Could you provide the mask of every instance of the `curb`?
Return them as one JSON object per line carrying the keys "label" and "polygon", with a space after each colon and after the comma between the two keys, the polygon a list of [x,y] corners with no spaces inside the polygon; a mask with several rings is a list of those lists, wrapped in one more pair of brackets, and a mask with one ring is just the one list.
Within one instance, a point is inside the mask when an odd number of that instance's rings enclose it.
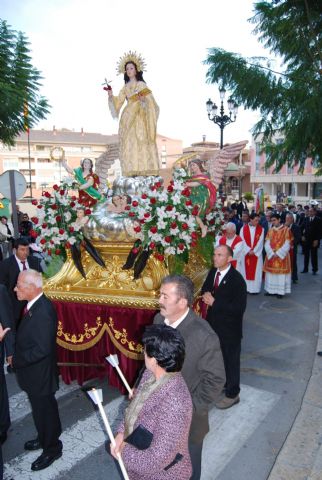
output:
{"label": "curb", "polygon": [[[315,355],[312,369],[312,373],[305,392],[300,409],[297,415],[286,439],[277,457],[274,465],[267,480],[321,480],[322,476],[322,358]],[[320,319],[319,334],[317,345],[317,351],[322,350],[322,302],[319,305],[319,315]]]}

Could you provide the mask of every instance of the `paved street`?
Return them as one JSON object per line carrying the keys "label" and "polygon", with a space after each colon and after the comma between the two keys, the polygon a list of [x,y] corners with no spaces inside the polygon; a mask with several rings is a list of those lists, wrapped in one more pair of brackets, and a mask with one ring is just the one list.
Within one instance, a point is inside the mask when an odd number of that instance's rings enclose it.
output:
{"label": "paved street", "polygon": [[[242,380],[241,403],[226,411],[211,409],[211,430],[206,439],[204,450],[202,480],[267,480],[277,457],[283,445],[301,406],[304,394],[311,376],[313,361],[316,355],[317,336],[319,331],[319,304],[321,300],[322,275],[313,276],[309,274],[299,274],[299,284],[294,286],[292,293],[281,300],[263,295],[249,296],[245,320],[242,360]],[[26,440],[34,437],[35,433],[28,403],[24,395],[17,386],[13,375],[7,375],[13,421],[8,440],[3,447],[6,471],[5,477],[21,480],[29,479],[40,480],[80,480],[90,478],[116,480],[120,478],[111,459],[105,452],[104,443],[106,439],[100,420],[91,403],[78,385],[63,385],[58,396],[63,428],[64,456],[43,472],[30,472],[30,464],[37,456],[37,452],[24,452],[23,445]],[[105,409],[111,422],[115,422],[124,403],[122,398],[115,389],[108,386],[106,382],[91,382],[103,388]],[[298,261],[300,271],[303,259],[299,254]]]}

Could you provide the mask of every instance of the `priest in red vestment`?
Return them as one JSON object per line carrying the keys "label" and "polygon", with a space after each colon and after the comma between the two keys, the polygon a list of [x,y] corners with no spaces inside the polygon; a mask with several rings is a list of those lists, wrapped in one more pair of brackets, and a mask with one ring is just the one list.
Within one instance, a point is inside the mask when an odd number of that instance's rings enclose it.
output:
{"label": "priest in red vestment", "polygon": [[241,272],[247,284],[247,292],[253,294],[258,294],[261,290],[262,277],[263,259],[262,254],[264,242],[264,228],[259,224],[260,218],[258,214],[252,213],[250,216],[250,222],[242,227],[240,234],[241,239],[242,237],[244,248],[244,257],[242,263],[242,268]]}

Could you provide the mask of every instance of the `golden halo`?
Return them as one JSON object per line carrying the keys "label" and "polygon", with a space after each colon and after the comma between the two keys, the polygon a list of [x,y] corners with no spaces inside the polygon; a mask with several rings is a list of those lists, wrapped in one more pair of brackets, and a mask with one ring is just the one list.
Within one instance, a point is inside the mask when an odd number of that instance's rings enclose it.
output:
{"label": "golden halo", "polygon": [[119,60],[117,64],[117,70],[118,74],[124,74],[125,72],[125,67],[126,63],[131,62],[135,63],[137,70],[141,72],[145,71],[146,66],[145,61],[141,55],[136,52],[128,51],[130,52],[125,53]]}

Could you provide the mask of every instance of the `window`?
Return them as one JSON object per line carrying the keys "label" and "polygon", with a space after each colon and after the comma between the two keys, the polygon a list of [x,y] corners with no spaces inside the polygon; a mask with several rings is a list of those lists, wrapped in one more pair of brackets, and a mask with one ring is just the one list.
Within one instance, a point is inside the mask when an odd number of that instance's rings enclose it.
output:
{"label": "window", "polygon": [[261,144],[260,142],[256,142],[255,146],[256,148],[255,166],[255,173],[258,174],[259,174],[260,168],[260,162],[261,148]]}
{"label": "window", "polygon": [[4,159],[3,162],[3,171],[10,170],[15,169],[13,170],[18,170],[18,160],[14,159]]}

